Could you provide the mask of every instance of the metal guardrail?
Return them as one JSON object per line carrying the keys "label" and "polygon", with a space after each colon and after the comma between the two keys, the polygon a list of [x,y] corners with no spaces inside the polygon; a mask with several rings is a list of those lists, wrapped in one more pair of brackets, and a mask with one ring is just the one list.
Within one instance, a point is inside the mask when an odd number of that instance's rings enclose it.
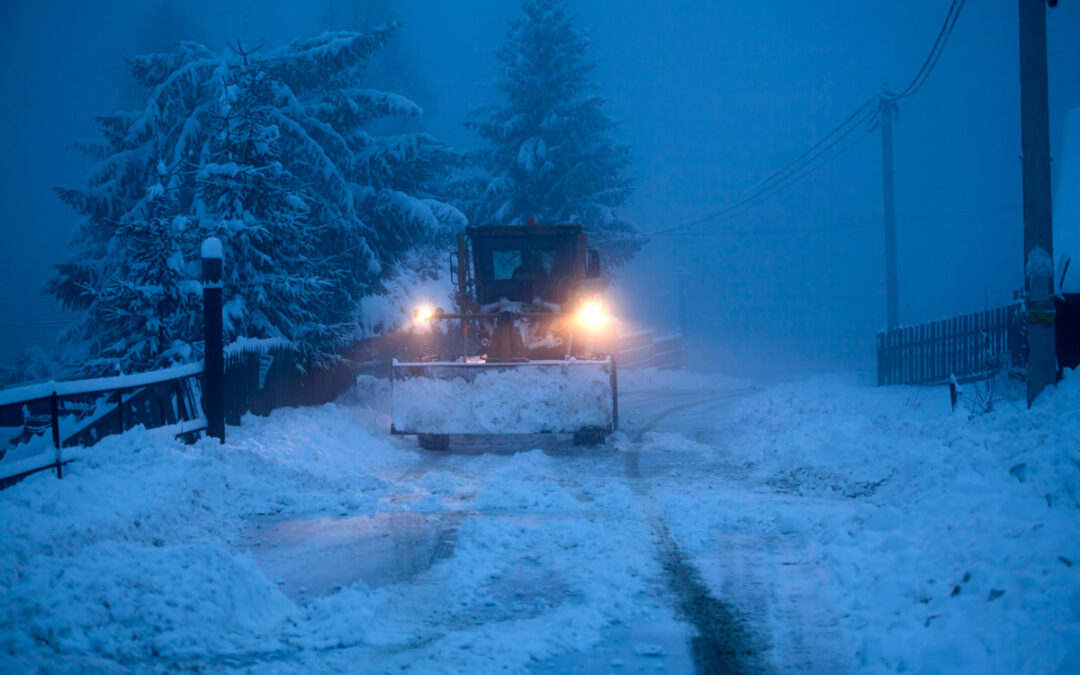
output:
{"label": "metal guardrail", "polygon": [[643,331],[619,336],[616,347],[616,359],[621,369],[654,367],[661,369],[674,369],[683,367],[685,362],[685,342],[682,335],[672,335],[656,339],[652,331]]}

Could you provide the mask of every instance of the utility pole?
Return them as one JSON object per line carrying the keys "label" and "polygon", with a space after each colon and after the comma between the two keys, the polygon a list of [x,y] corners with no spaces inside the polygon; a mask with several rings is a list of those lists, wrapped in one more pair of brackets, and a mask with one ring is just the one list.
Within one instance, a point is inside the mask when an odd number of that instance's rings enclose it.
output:
{"label": "utility pole", "polygon": [[892,124],[896,113],[895,95],[886,86],[879,96],[880,125],[882,134],[883,185],[883,205],[885,232],[887,301],[887,329],[894,329],[899,325],[898,306],[898,265],[897,261],[893,148]]}
{"label": "utility pole", "polygon": [[1053,293],[1053,250],[1050,169],[1046,12],[1045,0],[1019,0],[1021,106],[1025,284],[1027,295],[1027,338],[1029,351],[1027,369],[1028,403],[1029,407],[1042,390],[1056,383],[1057,370],[1055,340]]}

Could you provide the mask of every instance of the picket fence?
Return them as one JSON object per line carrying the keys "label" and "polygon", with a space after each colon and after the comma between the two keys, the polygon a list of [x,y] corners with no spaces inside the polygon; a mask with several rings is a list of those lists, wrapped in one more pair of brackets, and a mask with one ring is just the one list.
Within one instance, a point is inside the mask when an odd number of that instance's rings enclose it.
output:
{"label": "picket fence", "polygon": [[945,383],[954,378],[960,381],[975,379],[1010,368],[1022,368],[1026,361],[1025,314],[1023,304],[1018,302],[1006,306],[879,332],[877,338],[878,385],[928,385]]}

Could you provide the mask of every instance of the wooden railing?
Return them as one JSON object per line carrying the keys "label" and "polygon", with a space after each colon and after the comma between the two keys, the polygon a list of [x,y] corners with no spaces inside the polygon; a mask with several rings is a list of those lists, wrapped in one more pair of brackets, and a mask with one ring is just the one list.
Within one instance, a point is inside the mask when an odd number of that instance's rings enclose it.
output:
{"label": "wooden railing", "polygon": [[1020,368],[1026,363],[1023,304],[1018,302],[1006,306],[935,321],[878,332],[877,340],[878,385],[923,385],[946,383],[952,378],[963,381],[980,377],[1009,368]]}
{"label": "wooden railing", "polygon": [[8,485],[36,472],[53,469],[62,477],[64,464],[77,457],[77,452],[64,452],[70,448],[88,448],[106,436],[119,433],[138,425],[149,428],[168,427],[178,436],[188,437],[206,428],[206,418],[203,411],[201,378],[205,364],[198,362],[145,373],[70,381],[48,381],[0,390],[0,428],[7,431],[4,445],[0,445],[0,487]]}
{"label": "wooden railing", "polygon": [[[58,478],[63,476],[63,465],[79,453],[64,453],[65,448],[86,449],[105,436],[139,425],[149,428],[168,427],[179,436],[189,437],[202,430],[225,443],[225,349],[223,344],[222,289],[223,254],[222,243],[212,236],[202,243],[203,337],[205,361],[134,374],[69,381],[41,382],[0,390],[0,434],[5,427],[9,433],[0,438],[0,489],[40,470],[55,469]],[[46,431],[51,431],[51,445],[45,441]]]}

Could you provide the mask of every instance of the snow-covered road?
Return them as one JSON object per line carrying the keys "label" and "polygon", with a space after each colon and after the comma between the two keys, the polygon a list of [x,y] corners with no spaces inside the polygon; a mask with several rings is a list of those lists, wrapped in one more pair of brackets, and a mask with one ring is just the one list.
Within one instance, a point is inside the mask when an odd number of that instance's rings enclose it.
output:
{"label": "snow-covered road", "polygon": [[824,378],[762,390],[723,377],[647,372],[623,374],[620,395],[622,430],[605,447],[577,448],[558,436],[465,438],[448,453],[421,451],[408,439],[389,437],[386,385],[368,380],[337,404],[245,419],[224,447],[205,440],[186,448],[155,432],[136,431],[104,441],[61,482],[42,474],[0,494],[0,670],[142,671],[181,668],[267,672],[773,672],[1070,672],[1080,657],[1080,546],[1075,535],[1080,467],[1080,387],[1072,378],[1030,412],[1005,401],[991,414],[950,413],[943,391],[868,388],[849,378]]}
{"label": "snow-covered road", "polygon": [[[679,552],[649,496],[650,484],[677,476],[671,467],[640,460],[640,436],[694,410],[717,416],[736,398],[754,390],[741,383],[705,388],[692,389],[642,388],[628,390],[622,402],[626,431],[616,444],[605,448],[574,448],[566,437],[457,437],[451,453],[418,451],[405,441],[410,462],[382,474],[394,484],[411,487],[383,499],[386,510],[372,515],[334,517],[318,514],[260,521],[242,543],[283,591],[301,602],[361,582],[372,589],[397,583],[415,586],[431,581],[452,586],[460,577],[435,575],[430,568],[454,557],[494,593],[477,617],[472,604],[467,615],[450,614],[445,621],[419,630],[441,634],[478,622],[497,640],[507,632],[495,658],[465,659],[453,666],[441,648],[426,656],[430,669],[497,669],[518,633],[507,626],[525,619],[547,627],[521,663],[534,673],[595,672],[618,668],[625,672],[653,672],[659,665],[679,672],[737,663],[750,666],[765,643],[744,630],[737,613],[718,617],[715,603],[690,562]],[[510,530],[513,539],[554,528],[561,533],[557,541],[539,537],[510,551],[482,548],[466,559],[460,537],[485,532],[489,525]],[[551,619],[581,622],[578,612],[590,613],[608,607],[601,624],[587,624],[592,640],[575,634],[564,644]],[[409,650],[400,656],[377,655],[370,658],[403,666],[417,662],[424,650]],[[611,575],[626,574],[634,581],[613,587],[607,579],[609,565]],[[377,392],[364,398],[382,415],[386,412]],[[568,584],[567,571],[584,564],[589,576],[577,572]],[[455,594],[459,589],[430,589],[431,597]],[[530,551],[521,562],[511,560],[520,549]],[[596,549],[597,538],[609,540]]]}

